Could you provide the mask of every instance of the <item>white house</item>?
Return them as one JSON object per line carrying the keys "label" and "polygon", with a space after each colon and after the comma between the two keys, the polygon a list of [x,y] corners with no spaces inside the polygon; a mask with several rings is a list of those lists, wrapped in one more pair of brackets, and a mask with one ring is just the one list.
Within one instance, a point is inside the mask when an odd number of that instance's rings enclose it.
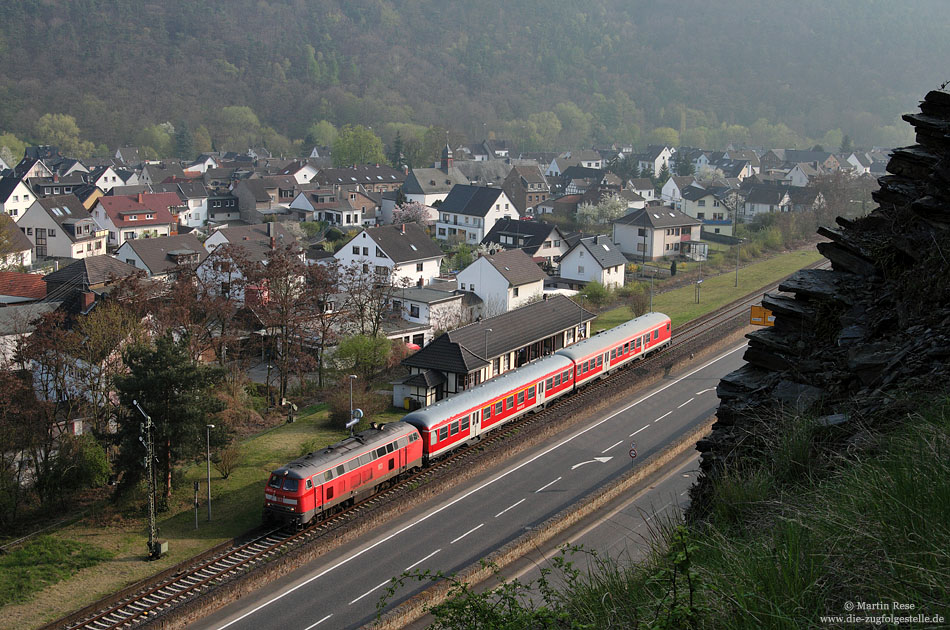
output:
{"label": "white house", "polygon": [[441,162],[439,168],[418,168],[411,170],[403,184],[403,191],[408,201],[414,201],[430,206],[445,199],[455,185],[470,184],[469,180],[454,164],[453,154],[447,144],[443,150]]}
{"label": "white house", "polygon": [[188,227],[201,227],[207,224],[209,217],[209,193],[202,181],[190,181],[186,182],[173,182],[153,185],[152,190],[156,193],[164,192],[177,194],[182,205],[177,211],[177,218],[179,223]]}
{"label": "white house", "polygon": [[559,274],[561,278],[586,283],[596,281],[609,288],[623,287],[625,279],[625,267],[627,260],[616,245],[605,235],[596,236],[579,239],[577,243],[561,257]]}
{"label": "white house", "polygon": [[481,313],[482,317],[490,317],[506,312],[540,298],[543,292],[546,275],[523,250],[513,249],[486,256],[482,256],[457,274],[458,290],[474,293],[482,300]]}
{"label": "white house", "polygon": [[695,181],[694,176],[672,176],[664,185],[661,190],[660,198],[663,202],[672,206],[677,209],[680,209],[682,198],[682,190],[688,186],[692,185]]}
{"label": "white house", "polygon": [[670,147],[658,145],[650,145],[645,153],[639,156],[638,165],[641,173],[648,173],[656,176],[663,170],[664,166],[669,170],[672,170],[671,162],[675,153],[675,149]]}
{"label": "white house", "polygon": [[17,222],[17,226],[21,229],[33,245],[33,250],[35,258],[48,257],[83,258],[106,254],[106,240],[109,232],[100,228],[93,218],[75,195],[61,195],[42,198],[35,201]]}
{"label": "white house", "polygon": [[635,211],[613,222],[613,241],[622,253],[632,255],[639,260],[657,260],[667,256],[683,255],[694,258],[703,255],[705,248],[700,242],[702,222],[668,206],[654,206]]}
{"label": "white house", "polygon": [[136,196],[103,196],[98,199],[92,210],[92,216],[101,229],[108,231],[108,243],[110,247],[117,247],[130,240],[144,238],[154,238],[168,236],[177,230],[177,222],[168,210],[160,206],[149,207],[143,203],[144,198],[149,195],[142,193]]}
{"label": "white house", "polygon": [[36,198],[32,191],[21,179],[12,176],[0,178],[0,211],[18,220],[28,208],[32,205]]}
{"label": "white house", "polygon": [[318,173],[318,169],[304,161],[293,161],[279,173],[281,175],[292,176],[296,180],[297,184],[309,184]]}
{"label": "white house", "polygon": [[94,169],[89,173],[88,178],[89,183],[93,184],[105,193],[107,193],[115,187],[124,185],[123,181],[115,170],[110,166],[101,166]]}
{"label": "white house", "polygon": [[19,267],[29,268],[33,263],[33,244],[18,227],[12,218],[0,217],[0,231],[5,233],[0,239],[4,244],[4,253],[0,253],[0,270],[4,270]]}
{"label": "white house", "polygon": [[365,272],[374,271],[382,277],[396,285],[407,285],[426,286],[439,275],[443,253],[440,247],[415,223],[379,226],[365,229],[348,241],[334,256],[342,267],[359,266]]}
{"label": "white house", "polygon": [[463,295],[457,292],[435,289],[428,287],[406,287],[395,291],[392,295],[390,304],[392,311],[408,322],[426,327],[423,331],[410,334],[408,338],[403,340],[421,347],[432,340],[436,331],[451,330],[469,322],[465,316],[463,308]]}
{"label": "white house", "polygon": [[755,185],[747,191],[742,208],[742,219],[750,219],[759,214],[775,212],[788,212],[792,210],[792,203],[788,188],[779,186]]}
{"label": "white house", "polygon": [[796,163],[789,171],[785,179],[791,186],[800,187],[806,187],[819,175],[819,171],[811,164],[807,163]]}
{"label": "white house", "polygon": [[472,244],[479,243],[491,229],[496,221],[503,218],[520,219],[520,213],[502,189],[467,185],[456,185],[439,207],[439,218],[436,223],[436,239],[447,240],[451,237],[457,237],[460,241]]}

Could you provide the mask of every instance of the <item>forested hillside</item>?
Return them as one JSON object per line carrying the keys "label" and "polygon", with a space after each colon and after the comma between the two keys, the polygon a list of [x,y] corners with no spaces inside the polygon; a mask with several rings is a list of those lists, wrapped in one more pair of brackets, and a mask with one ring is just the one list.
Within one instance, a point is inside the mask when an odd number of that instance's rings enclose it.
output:
{"label": "forested hillside", "polygon": [[[315,122],[370,124],[388,144],[400,129],[404,137],[420,134],[420,126],[441,125],[473,137],[493,132],[521,143],[525,149],[548,149],[612,141],[642,143],[659,140],[712,148],[730,141],[789,146],[835,141],[847,133],[857,145],[898,144],[910,140],[896,116],[915,107],[918,95],[950,78],[944,64],[950,56],[950,5],[942,0],[783,0],[764,4],[758,0],[656,2],[652,0],[481,0],[468,2],[420,0],[230,0],[221,3],[186,0],[8,0],[0,5],[0,130],[37,142],[36,121],[48,112],[75,116],[83,139],[111,147],[133,141],[150,126],[166,122],[195,129],[204,124],[217,146],[255,141],[285,150],[288,139],[304,139]],[[247,106],[258,119],[243,126],[251,136],[236,138],[219,114],[225,106]]]}

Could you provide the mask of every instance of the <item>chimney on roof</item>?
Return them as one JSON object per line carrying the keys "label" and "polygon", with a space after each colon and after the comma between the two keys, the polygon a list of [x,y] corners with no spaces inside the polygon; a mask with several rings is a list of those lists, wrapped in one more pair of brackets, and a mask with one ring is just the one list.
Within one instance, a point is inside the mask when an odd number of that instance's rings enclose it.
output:
{"label": "chimney on roof", "polygon": [[265,222],[267,236],[272,237],[272,241],[275,234],[274,233],[274,222],[267,222],[266,224]]}
{"label": "chimney on roof", "polygon": [[95,300],[95,293],[90,291],[86,292],[83,292],[80,297],[80,301],[81,311],[84,312],[88,310],[94,304]]}
{"label": "chimney on roof", "polygon": [[270,237],[270,249],[272,249],[272,250],[276,248],[276,240],[274,237]]}
{"label": "chimney on roof", "polygon": [[405,233],[405,223],[401,224],[401,232],[404,236]]}
{"label": "chimney on roof", "polygon": [[140,204],[144,203],[144,192],[139,192],[137,196],[137,200]]}
{"label": "chimney on roof", "polygon": [[53,173],[53,182],[55,183],[59,182],[59,177],[58,173]]}

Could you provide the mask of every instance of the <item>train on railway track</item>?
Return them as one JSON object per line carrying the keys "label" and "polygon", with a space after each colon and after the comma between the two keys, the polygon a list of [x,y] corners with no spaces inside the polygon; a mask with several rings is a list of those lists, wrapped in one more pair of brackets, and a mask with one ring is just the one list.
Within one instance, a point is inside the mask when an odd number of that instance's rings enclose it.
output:
{"label": "train on railway track", "polygon": [[443,457],[469,442],[525,414],[542,409],[558,398],[572,393],[587,384],[671,344],[671,320],[663,313],[648,313],[559,350],[552,354],[486,381],[472,388],[404,416],[400,421],[375,425],[337,443],[299,458],[272,472],[265,487],[264,520],[303,526],[335,509],[349,505],[381,491],[405,476]]}

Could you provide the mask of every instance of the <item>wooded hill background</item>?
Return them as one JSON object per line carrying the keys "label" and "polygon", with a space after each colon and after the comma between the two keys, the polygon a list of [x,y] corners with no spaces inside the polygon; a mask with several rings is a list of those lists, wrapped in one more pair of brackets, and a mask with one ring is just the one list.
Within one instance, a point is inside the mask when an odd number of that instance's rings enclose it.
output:
{"label": "wooded hill background", "polygon": [[950,4],[942,0],[799,0],[659,1],[653,0],[228,0],[220,3],[185,0],[7,0],[0,5],[0,130],[31,140],[38,120],[45,112],[74,115],[83,138],[110,147],[130,142],[146,127],[168,121],[177,127],[205,125],[217,146],[230,141],[217,116],[225,106],[246,106],[259,118],[258,141],[281,151],[288,139],[304,139],[316,121],[370,125],[389,144],[398,130],[404,138],[429,125],[443,126],[475,139],[493,133],[520,142],[524,149],[546,150],[622,141],[641,146],[653,140],[711,148],[735,141],[787,147],[834,142],[847,134],[857,146],[896,145],[910,141],[906,125],[896,124],[899,114],[915,109],[919,95],[950,78]]}

